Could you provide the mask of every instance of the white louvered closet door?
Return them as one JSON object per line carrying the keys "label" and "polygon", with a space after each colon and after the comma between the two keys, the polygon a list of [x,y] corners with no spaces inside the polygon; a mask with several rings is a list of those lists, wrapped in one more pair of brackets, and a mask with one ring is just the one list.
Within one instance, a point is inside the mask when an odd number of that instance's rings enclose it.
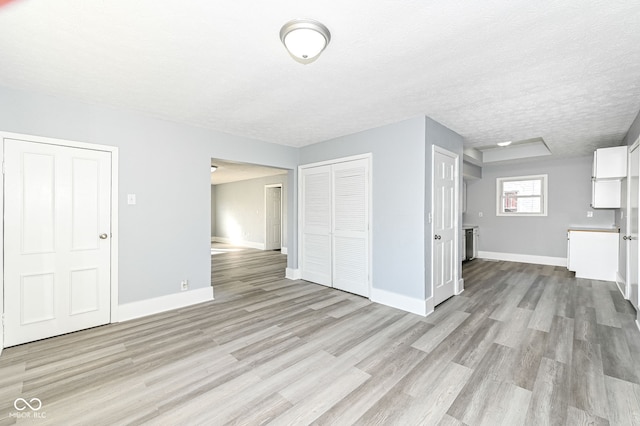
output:
{"label": "white louvered closet door", "polygon": [[368,167],[368,160],[362,159],[333,165],[333,243],[332,247],[333,279],[333,286],[338,289],[367,297],[369,296],[369,248],[368,236],[369,232]]}
{"label": "white louvered closet door", "polygon": [[369,214],[369,159],[363,159],[344,161],[321,166],[302,168],[300,173],[301,179],[301,275],[303,279],[367,297],[369,297]]}
{"label": "white louvered closet door", "polygon": [[331,205],[332,201],[331,192],[331,165],[303,169],[301,173],[302,180],[301,215],[302,240],[301,245],[301,279],[328,286],[332,286],[331,269]]}

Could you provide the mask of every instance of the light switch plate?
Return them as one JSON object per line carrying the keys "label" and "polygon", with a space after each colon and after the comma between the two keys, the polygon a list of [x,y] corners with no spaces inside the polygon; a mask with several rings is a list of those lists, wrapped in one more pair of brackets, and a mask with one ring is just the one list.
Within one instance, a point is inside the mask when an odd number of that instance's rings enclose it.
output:
{"label": "light switch plate", "polygon": [[127,204],[130,205],[135,205],[136,203],[136,194],[128,194],[127,197]]}

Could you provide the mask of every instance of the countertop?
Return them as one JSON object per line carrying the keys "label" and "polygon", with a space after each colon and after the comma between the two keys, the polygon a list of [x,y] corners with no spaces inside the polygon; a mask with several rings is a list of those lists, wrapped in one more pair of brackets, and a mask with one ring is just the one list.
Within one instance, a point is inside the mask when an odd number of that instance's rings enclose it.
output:
{"label": "countertop", "polygon": [[619,233],[619,228],[617,227],[590,227],[580,226],[576,226],[574,227],[570,227],[569,226],[568,231],[572,231],[593,232],[602,232],[615,233]]}

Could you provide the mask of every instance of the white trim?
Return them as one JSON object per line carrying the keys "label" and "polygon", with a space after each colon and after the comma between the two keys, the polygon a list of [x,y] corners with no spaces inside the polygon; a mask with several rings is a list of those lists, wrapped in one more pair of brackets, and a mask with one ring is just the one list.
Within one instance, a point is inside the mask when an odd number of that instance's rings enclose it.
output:
{"label": "white trim", "polygon": [[268,236],[267,221],[268,223],[267,215],[268,210],[267,201],[267,190],[271,188],[280,188],[280,247],[269,247],[268,250],[273,250],[282,249],[283,236],[283,197],[283,183],[278,183],[276,184],[265,184],[264,187],[264,239],[264,249],[267,249]]}
{"label": "white trim", "polygon": [[302,169],[318,167],[326,165],[330,165],[357,160],[364,159],[369,159],[372,157],[372,153],[364,153],[366,154],[361,154],[333,159],[323,161],[314,163],[310,163],[298,166],[299,176]]}
{"label": "white trim", "polygon": [[[542,174],[540,175],[521,176],[509,177],[496,177],[496,215],[499,217],[525,217],[538,216],[536,217],[548,216],[548,174]],[[542,211],[537,213],[528,213],[506,212],[502,212],[502,206],[503,184],[506,181],[525,181],[528,180],[541,180],[541,196],[542,206],[541,204]]]}
{"label": "white trim", "polygon": [[616,272],[616,280],[615,280],[617,287],[624,299],[629,299],[628,295],[623,291],[623,288],[626,289],[626,285],[625,281],[627,281],[621,276],[620,271]]}
{"label": "white trim", "polygon": [[283,246],[280,250],[281,250],[281,254],[287,255],[288,253],[288,248]]}
{"label": "white trim", "polygon": [[455,295],[459,295],[463,293],[464,291],[464,279],[462,278],[461,277],[458,281]]}
{"label": "white trim", "polygon": [[296,268],[291,268],[287,267],[286,269],[285,276],[286,279],[295,280],[297,280],[301,279],[301,270]]}
{"label": "white trim", "polygon": [[154,314],[184,307],[214,300],[213,293],[213,287],[209,286],[192,290],[129,303],[123,304],[119,306],[120,321],[126,321]]}
{"label": "white trim", "polygon": [[[298,166],[297,187],[297,216],[298,220],[297,239],[297,262],[299,266],[298,270],[300,274],[300,279],[302,276],[303,254],[302,240],[303,228],[303,202],[304,198],[303,189],[303,170],[316,167],[333,165],[358,160],[367,160],[367,178],[368,220],[369,225],[367,238],[368,252],[368,257],[367,261],[368,267],[368,293],[370,298],[373,291],[373,285],[374,281],[373,274],[373,223],[374,219],[373,214],[373,153],[367,153],[344,157],[313,163],[306,164]],[[332,187],[333,185],[333,172],[331,175]],[[332,207],[332,217],[333,215],[333,205]],[[331,274],[333,278],[333,271]]]}
{"label": "white trim", "polygon": [[517,262],[535,264],[567,267],[567,258],[531,255],[522,254],[504,253],[483,251],[479,251],[477,257],[481,259],[494,260]]}
{"label": "white trim", "polygon": [[[119,322],[118,296],[119,286],[119,215],[118,193],[119,183],[119,147],[97,144],[24,134],[0,131],[0,141],[3,149],[5,139],[15,139],[38,143],[107,152],[111,154],[111,241],[110,298],[111,304],[110,323]],[[0,278],[2,282],[0,293],[0,317],[4,312],[4,303],[3,299],[4,287],[4,273],[2,264],[0,268]],[[0,350],[4,345],[4,327],[0,324]],[[4,174],[0,181],[0,199],[4,199]],[[0,226],[0,241],[4,242],[3,226]],[[5,244],[0,244],[0,260],[4,257],[3,248]],[[0,158],[4,163],[4,150],[0,148]],[[3,213],[4,205],[0,204]]]}
{"label": "white trim", "polygon": [[428,314],[432,313],[434,309],[432,297],[426,300],[415,298],[376,288],[371,288],[370,299],[372,302],[381,304],[412,313],[423,316],[427,316]]}
{"label": "white trim", "polygon": [[640,319],[637,319],[635,322],[636,325],[639,331],[640,331]]}
{"label": "white trim", "polygon": [[266,249],[264,243],[260,243],[242,240],[237,240],[224,237],[212,237],[212,242],[217,242],[234,245],[238,246],[262,250]]}

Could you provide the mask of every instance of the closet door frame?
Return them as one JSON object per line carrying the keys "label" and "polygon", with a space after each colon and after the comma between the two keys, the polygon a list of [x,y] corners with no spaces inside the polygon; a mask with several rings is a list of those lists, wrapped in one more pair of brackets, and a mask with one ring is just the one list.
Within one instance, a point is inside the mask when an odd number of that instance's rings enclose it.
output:
{"label": "closet door frame", "polygon": [[[368,294],[366,297],[370,299],[374,279],[372,269],[373,235],[372,236],[373,224],[372,203],[373,185],[372,154],[370,153],[338,158],[319,162],[305,164],[298,166],[298,258],[298,264],[300,269],[300,273],[304,275],[303,267],[304,261],[303,246],[304,218],[303,220],[304,206],[304,193],[303,176],[304,170],[317,167],[333,165],[358,160],[367,160],[367,179],[368,183],[367,187],[368,191],[367,197],[368,227],[367,235],[368,241],[368,260],[367,264],[368,272]],[[334,287],[332,282],[331,287]],[[331,274],[333,277],[333,270]]]}

